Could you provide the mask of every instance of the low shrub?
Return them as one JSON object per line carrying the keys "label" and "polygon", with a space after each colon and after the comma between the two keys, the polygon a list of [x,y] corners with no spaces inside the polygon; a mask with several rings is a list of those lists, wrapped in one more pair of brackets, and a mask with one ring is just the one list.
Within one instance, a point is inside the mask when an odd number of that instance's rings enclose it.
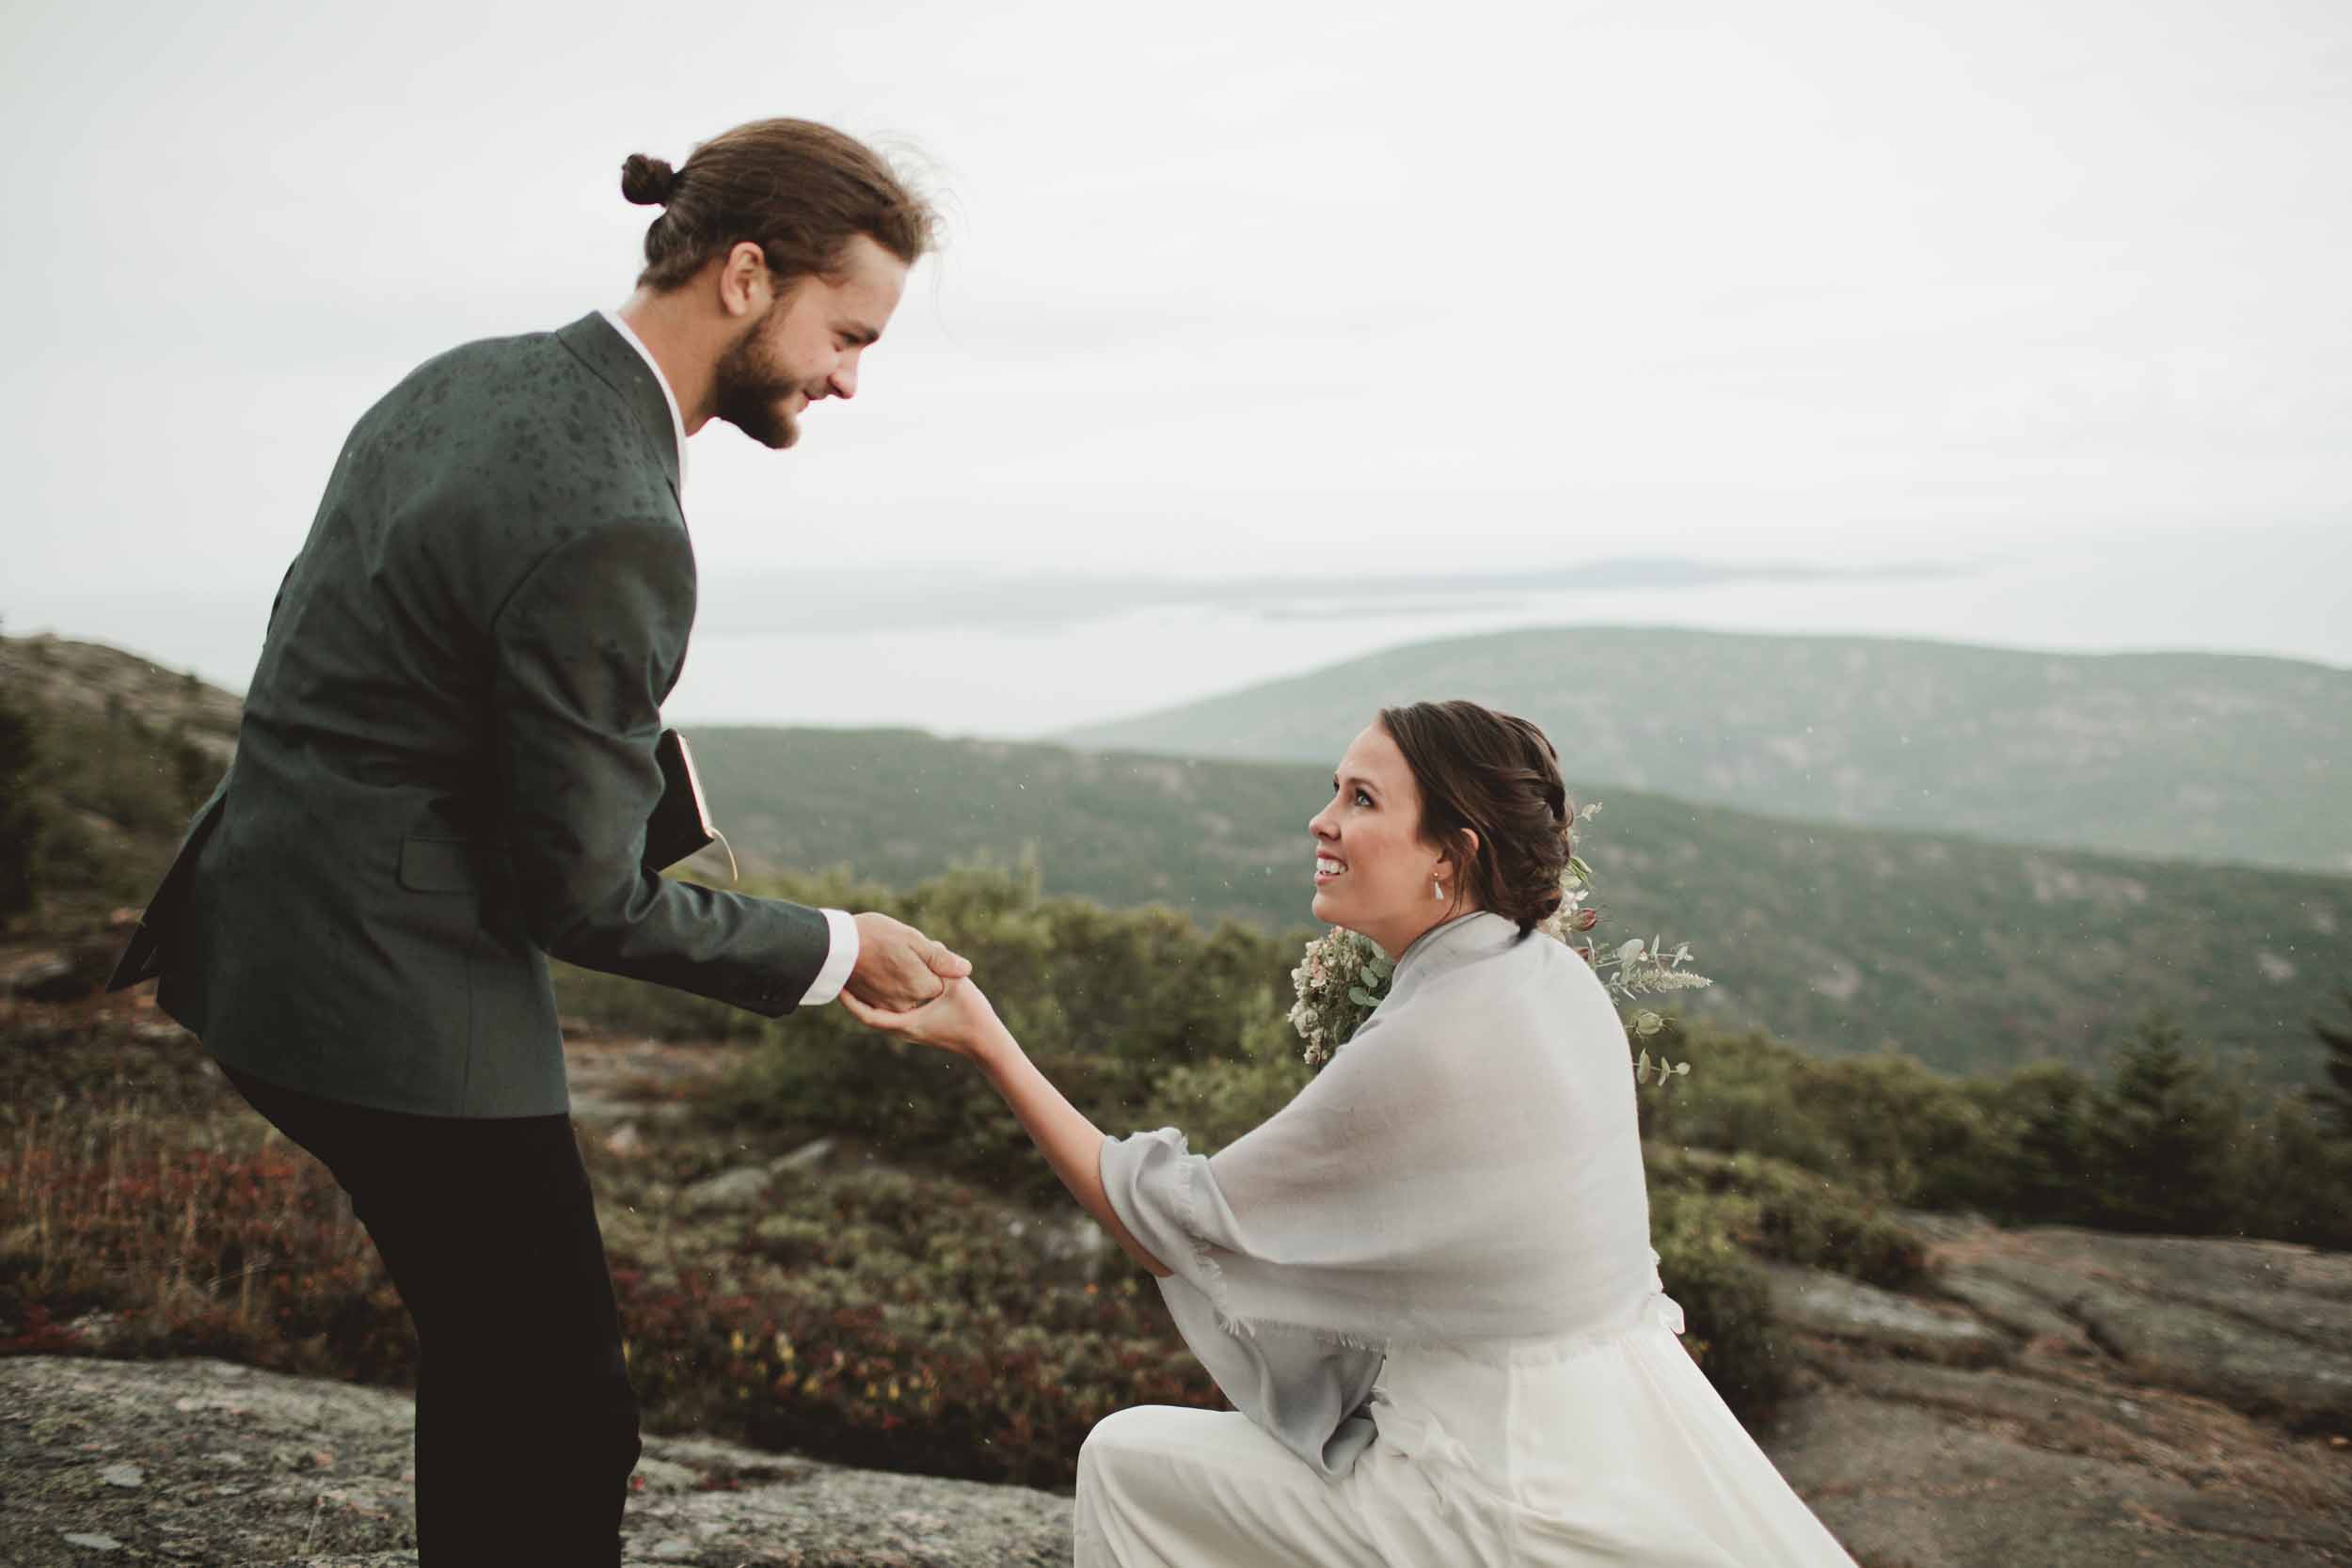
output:
{"label": "low shrub", "polygon": [[[0,1352],[213,1355],[286,1370],[382,1382],[405,1381],[413,1359],[413,1338],[400,1302],[347,1202],[322,1166],[283,1144],[248,1151],[186,1146],[167,1123],[133,1114],[103,1119],[28,1120],[15,1130],[0,1158],[0,1317],[12,1325]],[[69,1332],[64,1323],[103,1314],[103,1323]]]}
{"label": "low shrub", "polygon": [[1662,1287],[1685,1310],[1683,1345],[1733,1411],[1750,1424],[1768,1424],[1789,1390],[1793,1362],[1773,1318],[1768,1283],[1760,1267],[1740,1247],[1721,1211],[1703,1204],[1676,1204],[1654,1215],[1653,1241]]}
{"label": "low shrub", "polygon": [[1667,1053],[1694,1064],[1691,1076],[1642,1100],[1645,1135],[1655,1144],[1761,1157],[1806,1170],[1864,1197],[1910,1208],[1977,1211],[2007,1224],[2064,1223],[2187,1235],[2246,1235],[2335,1247],[2352,1246],[2352,1143],[2328,1138],[2307,1098],[2256,1091],[2158,1017],[2122,1031],[2101,1077],[2056,1063],[2037,1063],[1997,1077],[1953,1079],[1897,1055],[1820,1059],[1761,1036],[1692,1028]]}
{"label": "low shrub", "polygon": [[864,1174],[817,1178],[772,1198],[737,1227],[730,1245],[677,1269],[615,1261],[633,1382],[654,1427],[718,1433],[875,1467],[1044,1485],[1071,1484],[1078,1448],[1095,1420],[1136,1402],[1219,1405],[1215,1386],[1181,1344],[1149,1279],[1118,1258],[1099,1281],[1074,1266],[1056,1267],[1031,1225],[1016,1220],[996,1198],[943,1179]]}
{"label": "low shrub", "polygon": [[1905,1289],[1918,1283],[1925,1270],[1926,1249],[1915,1234],[1880,1204],[1821,1176],[1788,1163],[1749,1154],[1726,1156],[1652,1144],[1644,1148],[1654,1227],[1674,1228],[1685,1208],[1705,1212],[1710,1226],[1761,1257],[1836,1272],[1887,1289]]}

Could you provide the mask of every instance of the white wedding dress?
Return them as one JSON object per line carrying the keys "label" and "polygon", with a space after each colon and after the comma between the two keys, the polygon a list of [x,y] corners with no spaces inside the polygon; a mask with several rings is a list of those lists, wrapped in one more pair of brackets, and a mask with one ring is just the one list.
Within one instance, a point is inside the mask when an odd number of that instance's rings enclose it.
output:
{"label": "white wedding dress", "polygon": [[1634,1323],[1613,1335],[1392,1348],[1372,1396],[1377,1434],[1343,1478],[1328,1482],[1241,1413],[1142,1405],[1119,1412],[1096,1426],[1082,1453],[1075,1520],[1075,1568],[1850,1568],[1851,1560],[1781,1478],[1675,1338],[1678,1311],[1660,1295]]}
{"label": "white wedding dress", "polygon": [[1101,1174],[1120,1219],[1171,1273],[1159,1282],[1177,1326],[1236,1410],[1131,1407],[1099,1422],[1081,1450],[1074,1525],[1076,1568],[1852,1568],[1851,1560],[1780,1476],[1680,1345],[1681,1309],[1659,1289],[1623,1027],[1587,965],[1555,942],[1479,913],[1437,927],[1400,957],[1388,999],[1327,1068],[1283,1111],[1211,1159],[1189,1153],[1175,1129],[1105,1141]]}

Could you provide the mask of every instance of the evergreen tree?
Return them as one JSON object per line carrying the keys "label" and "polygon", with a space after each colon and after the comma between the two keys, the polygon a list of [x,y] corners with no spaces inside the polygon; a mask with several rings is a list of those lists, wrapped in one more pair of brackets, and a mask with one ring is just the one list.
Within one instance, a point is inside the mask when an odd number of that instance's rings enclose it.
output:
{"label": "evergreen tree", "polygon": [[2238,1118],[2234,1096],[2219,1083],[2209,1066],[2190,1056],[2183,1030],[2163,1014],[2152,1014],[2120,1051],[2097,1131],[2105,1179],[2102,1205],[2106,1221],[2124,1228],[2209,1234],[2235,1206],[2228,1177],[2232,1139]]}
{"label": "evergreen tree", "polygon": [[[2310,1027],[2329,1053],[2325,1068],[2328,1083],[2311,1095],[2325,1128],[2337,1139],[2352,1142],[2352,1023],[2334,1024],[2314,1018]],[[2339,995],[2348,1015],[2352,1015],[2352,984],[2339,987]]]}
{"label": "evergreen tree", "polygon": [[2082,1074],[2062,1065],[2044,1063],[2019,1069],[2004,1088],[2003,1097],[2017,1127],[2005,1202],[1994,1202],[2006,1218],[2026,1223],[2061,1223],[2096,1218],[2105,1184],[2095,1131],[2099,1109],[2093,1086]]}

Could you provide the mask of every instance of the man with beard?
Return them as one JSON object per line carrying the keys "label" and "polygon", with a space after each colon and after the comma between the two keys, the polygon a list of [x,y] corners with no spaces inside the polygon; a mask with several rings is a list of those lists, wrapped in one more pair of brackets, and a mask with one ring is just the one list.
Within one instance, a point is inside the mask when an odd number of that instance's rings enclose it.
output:
{"label": "man with beard", "polygon": [[700,147],[681,168],[636,155],[623,168],[624,195],[665,209],[648,229],[638,288],[617,312],[593,312],[557,331],[463,345],[421,366],[359,420],[339,456],[312,528],[274,604],[230,773],[198,816],[116,979],[160,977],[158,1003],[193,1031],[255,1108],[329,1167],[379,1250],[420,1336],[416,1498],[421,1564],[611,1563],[639,1435],[612,1282],[573,1130],[548,958],[684,990],[773,1017],[849,993],[888,1009],[918,1006],[970,967],[940,944],[887,917],[804,908],[663,879],[647,863],[646,820],[662,793],[660,705],[679,675],[696,602],[695,562],[680,505],[686,436],[717,417],[776,450],[793,445],[811,404],[855,393],[862,355],[882,334],[930,235],[930,214],[872,150],[827,127],[781,119],[742,125]]}

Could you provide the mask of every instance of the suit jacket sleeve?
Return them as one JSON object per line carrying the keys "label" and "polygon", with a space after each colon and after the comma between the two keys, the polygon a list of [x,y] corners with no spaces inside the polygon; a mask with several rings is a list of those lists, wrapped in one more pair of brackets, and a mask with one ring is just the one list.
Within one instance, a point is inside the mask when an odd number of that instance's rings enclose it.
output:
{"label": "suit jacket sleeve", "polygon": [[695,582],[691,546],[674,520],[646,519],[596,524],[567,537],[547,553],[501,605],[493,625],[498,753],[511,858],[526,928],[542,949],[567,962],[695,992],[773,1017],[790,1011],[809,990],[827,957],[830,931],[820,911],[666,879],[642,866],[645,823],[662,790],[655,749],[661,726],[660,706],[680,673],[694,609]]}

